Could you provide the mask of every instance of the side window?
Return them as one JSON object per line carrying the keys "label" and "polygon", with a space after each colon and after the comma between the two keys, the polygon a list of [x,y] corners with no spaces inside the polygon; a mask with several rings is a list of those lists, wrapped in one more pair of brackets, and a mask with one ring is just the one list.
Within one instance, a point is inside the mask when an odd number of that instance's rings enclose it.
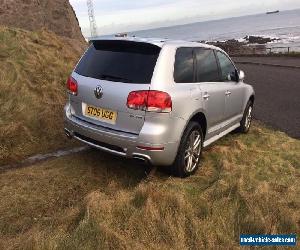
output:
{"label": "side window", "polygon": [[219,75],[219,71],[216,58],[213,50],[204,48],[196,48],[195,51],[196,55],[197,67],[197,82],[218,82],[220,79]]}
{"label": "side window", "polygon": [[194,82],[194,65],[193,52],[193,48],[178,48],[176,54],[174,72],[174,81],[177,83],[190,83]]}
{"label": "side window", "polygon": [[219,62],[221,70],[222,76],[221,80],[224,81],[237,81],[238,79],[238,77],[236,69],[232,63],[227,56],[223,53],[219,51],[217,51],[217,55]]}

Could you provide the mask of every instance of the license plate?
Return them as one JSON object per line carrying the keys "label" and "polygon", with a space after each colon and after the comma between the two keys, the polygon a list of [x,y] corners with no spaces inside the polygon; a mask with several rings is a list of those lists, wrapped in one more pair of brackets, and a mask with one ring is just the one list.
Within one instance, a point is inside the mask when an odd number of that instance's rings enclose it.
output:
{"label": "license plate", "polygon": [[89,106],[91,105],[86,105],[85,111],[85,115],[94,119],[95,119],[113,124],[117,123],[116,122],[117,116],[117,112],[101,108],[97,107]]}

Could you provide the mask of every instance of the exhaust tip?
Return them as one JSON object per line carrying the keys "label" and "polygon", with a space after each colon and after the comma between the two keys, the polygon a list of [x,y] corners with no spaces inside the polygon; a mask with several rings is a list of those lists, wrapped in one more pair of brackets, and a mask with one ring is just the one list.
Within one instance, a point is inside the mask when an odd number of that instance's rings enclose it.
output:
{"label": "exhaust tip", "polygon": [[132,157],[136,160],[144,163],[148,161],[147,160],[141,157]]}
{"label": "exhaust tip", "polygon": [[148,157],[140,155],[134,155],[133,158],[134,160],[138,161],[138,162],[143,164],[150,165],[150,159]]}
{"label": "exhaust tip", "polygon": [[70,131],[66,129],[64,129],[65,135],[68,137],[66,138],[72,139],[72,135]]}

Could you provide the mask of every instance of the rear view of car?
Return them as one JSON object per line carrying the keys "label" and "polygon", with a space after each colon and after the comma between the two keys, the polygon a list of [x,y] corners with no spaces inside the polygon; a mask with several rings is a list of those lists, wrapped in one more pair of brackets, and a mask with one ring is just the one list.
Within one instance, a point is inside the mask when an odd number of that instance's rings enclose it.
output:
{"label": "rear view of car", "polygon": [[254,99],[254,89],[243,82],[244,78],[243,72],[239,72],[227,54],[219,48],[204,44],[180,41],[165,41],[128,38],[116,40],[97,40],[93,41],[68,80],[68,87],[69,99],[65,109],[65,131],[68,136],[74,138],[101,150],[125,157],[138,159],[154,165],[171,166],[174,174],[178,176],[185,177],[195,173],[199,165],[202,149],[235,129],[239,128],[243,132],[249,131],[251,122]]}
{"label": "rear view of car", "polygon": [[[99,40],[93,42],[82,58],[74,71],[68,80],[69,101],[65,108],[65,128],[66,134],[92,146],[117,155],[134,158],[155,164],[166,165],[172,164],[174,157],[164,157],[171,152],[176,152],[177,145],[173,143],[168,144],[162,141],[166,138],[159,136],[167,130],[161,128],[160,120],[154,117],[161,114],[165,117],[172,111],[172,103],[170,95],[165,92],[151,89],[151,81],[161,49],[162,48],[154,44],[140,42],[117,40],[103,41]],[[146,113],[151,114],[146,120]],[[165,123],[166,129],[169,124]],[[161,137],[161,141],[156,140]],[[160,127],[160,131],[156,130]]]}
{"label": "rear view of car", "polygon": [[[134,96],[131,91],[149,90],[149,86],[153,72],[160,50],[160,48],[150,44],[119,41],[94,41],[87,51],[76,68],[74,73],[69,80],[71,85],[77,85],[77,89],[74,93],[70,87],[70,100],[75,116],[83,121],[115,130],[135,134],[139,134],[144,122],[145,110],[136,108],[129,111],[127,104],[127,99]],[[132,119],[130,114],[140,117],[140,119]],[[129,105],[133,105],[134,100],[130,100]]]}

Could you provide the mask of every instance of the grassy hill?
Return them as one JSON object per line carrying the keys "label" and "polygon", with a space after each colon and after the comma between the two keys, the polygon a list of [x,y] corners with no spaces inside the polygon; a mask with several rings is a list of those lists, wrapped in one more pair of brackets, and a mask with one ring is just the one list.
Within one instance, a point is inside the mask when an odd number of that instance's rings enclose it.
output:
{"label": "grassy hill", "polygon": [[60,37],[47,31],[31,32],[18,29],[8,28],[0,26],[0,98],[1,102],[0,111],[0,165],[20,159],[32,154],[44,152],[58,148],[67,146],[67,141],[63,135],[62,129],[62,111],[66,96],[65,87],[65,83],[67,78],[82,52],[82,45],[73,40]]}

